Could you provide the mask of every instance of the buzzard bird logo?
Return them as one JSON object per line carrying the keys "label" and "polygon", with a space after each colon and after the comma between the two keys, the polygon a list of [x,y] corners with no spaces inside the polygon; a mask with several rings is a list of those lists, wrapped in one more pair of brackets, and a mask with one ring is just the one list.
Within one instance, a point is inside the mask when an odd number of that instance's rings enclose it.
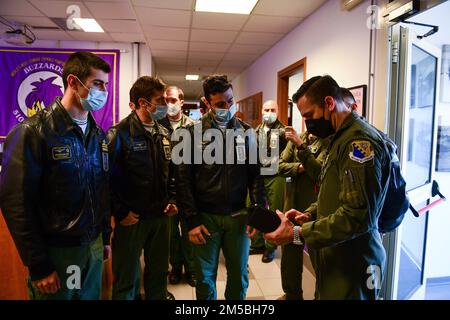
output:
{"label": "buzzard bird logo", "polygon": [[56,96],[60,96],[62,92],[61,86],[52,82],[58,77],[54,76],[46,79],[38,78],[41,80],[32,82],[31,84],[33,88],[30,93],[26,96],[25,102],[27,109],[27,116],[30,117],[40,111],[44,108],[48,106],[52,103]]}

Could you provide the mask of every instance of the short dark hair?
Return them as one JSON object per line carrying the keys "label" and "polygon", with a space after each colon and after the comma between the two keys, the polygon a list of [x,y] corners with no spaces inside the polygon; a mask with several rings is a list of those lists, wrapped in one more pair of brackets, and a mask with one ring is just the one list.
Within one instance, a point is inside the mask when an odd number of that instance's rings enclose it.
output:
{"label": "short dark hair", "polygon": [[210,96],[219,93],[223,93],[227,91],[228,89],[232,88],[232,85],[228,80],[226,75],[211,75],[206,78],[203,82],[203,89],[206,100],[210,101]]}
{"label": "short dark hair", "polygon": [[76,52],[70,55],[66,62],[64,63],[62,76],[63,80],[64,90],[66,90],[68,86],[67,79],[68,75],[71,74],[75,75],[79,80],[83,82],[90,76],[92,72],[92,68],[96,69],[100,69],[106,73],[110,73],[111,69],[110,65],[105,61],[96,55],[90,52]]}
{"label": "short dark hair", "polygon": [[168,90],[177,90],[178,94],[178,99],[180,100],[184,100],[184,93],[181,88],[180,88],[177,86],[170,86],[165,89],[167,93]]}
{"label": "short dark hair", "polygon": [[356,103],[354,96],[349,89],[342,87],[341,86],[341,91],[342,97],[345,103],[354,104]]}
{"label": "short dark hair", "polygon": [[139,109],[139,105],[138,101],[141,97],[150,101],[156,93],[160,92],[164,92],[166,86],[164,82],[157,77],[143,76],[138,78],[135,82],[130,90],[130,101],[134,103],[136,109]]}
{"label": "short dark hair", "polygon": [[309,79],[305,82],[302,85],[293,96],[292,99],[294,103],[297,103],[300,98],[306,95],[312,103],[324,108],[325,98],[326,96],[330,96],[338,101],[343,102],[342,94],[341,89],[335,80],[329,75],[323,76],[316,76]]}

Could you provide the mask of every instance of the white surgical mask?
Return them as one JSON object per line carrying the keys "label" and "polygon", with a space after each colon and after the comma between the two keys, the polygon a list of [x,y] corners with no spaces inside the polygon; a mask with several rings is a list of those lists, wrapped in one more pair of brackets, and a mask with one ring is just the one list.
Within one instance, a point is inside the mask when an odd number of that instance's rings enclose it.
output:
{"label": "white surgical mask", "polygon": [[277,118],[277,114],[273,112],[267,112],[263,113],[263,120],[265,124],[269,125],[273,124],[276,120]]}
{"label": "white surgical mask", "polygon": [[175,104],[169,103],[167,105],[168,109],[167,110],[167,114],[170,116],[176,116],[181,110],[181,106],[179,104]]}

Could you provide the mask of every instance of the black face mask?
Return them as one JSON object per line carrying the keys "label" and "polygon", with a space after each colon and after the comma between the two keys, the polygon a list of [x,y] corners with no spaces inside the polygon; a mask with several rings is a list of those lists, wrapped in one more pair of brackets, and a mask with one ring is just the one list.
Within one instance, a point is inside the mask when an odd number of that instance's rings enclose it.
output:
{"label": "black face mask", "polygon": [[[305,120],[305,122],[307,129],[308,133],[310,133],[320,138],[325,138],[335,133],[331,120],[326,120],[323,113],[323,117],[318,119],[313,119]],[[324,109],[324,114],[325,112],[325,107]]]}

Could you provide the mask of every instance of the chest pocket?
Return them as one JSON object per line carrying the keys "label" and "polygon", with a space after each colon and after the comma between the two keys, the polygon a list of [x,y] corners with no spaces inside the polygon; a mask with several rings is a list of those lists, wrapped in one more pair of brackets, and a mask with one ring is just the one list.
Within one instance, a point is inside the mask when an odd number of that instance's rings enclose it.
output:
{"label": "chest pocket", "polygon": [[126,153],[125,159],[125,163],[131,168],[137,168],[143,165],[147,165],[150,160],[151,162],[150,156],[149,147],[149,142],[143,138],[135,139],[132,136],[129,146]]}
{"label": "chest pocket", "polygon": [[327,155],[322,167],[322,169],[320,173],[319,180],[319,184],[321,185],[324,178],[326,174],[330,168],[332,164],[330,160],[329,159],[329,155]]}

